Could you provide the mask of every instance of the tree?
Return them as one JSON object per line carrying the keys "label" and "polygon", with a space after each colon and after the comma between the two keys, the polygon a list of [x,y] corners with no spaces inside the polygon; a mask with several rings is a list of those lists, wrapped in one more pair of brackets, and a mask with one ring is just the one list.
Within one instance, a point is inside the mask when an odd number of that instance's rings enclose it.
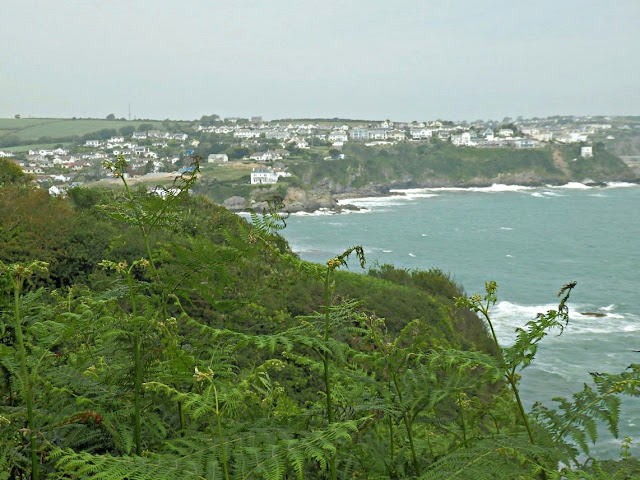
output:
{"label": "tree", "polygon": [[107,115],[106,120],[114,120],[116,119],[114,114],[113,113],[109,113],[111,114]]}
{"label": "tree", "polygon": [[135,127],[131,125],[126,125],[128,126],[121,127],[119,130],[120,133],[124,136],[131,136],[135,131]]}
{"label": "tree", "polygon": [[147,123],[142,123],[138,125],[137,130],[138,132],[151,130],[152,129],[154,128],[153,124]]}
{"label": "tree", "polygon": [[0,186],[8,184],[21,183],[26,183],[32,180],[33,176],[25,173],[18,164],[7,158],[0,158]]}
{"label": "tree", "polygon": [[249,148],[245,147],[236,147],[227,153],[230,159],[240,159],[245,157],[249,155],[250,152]]}
{"label": "tree", "polygon": [[13,117],[16,119],[20,119],[21,117],[21,115],[19,114],[17,114]]}

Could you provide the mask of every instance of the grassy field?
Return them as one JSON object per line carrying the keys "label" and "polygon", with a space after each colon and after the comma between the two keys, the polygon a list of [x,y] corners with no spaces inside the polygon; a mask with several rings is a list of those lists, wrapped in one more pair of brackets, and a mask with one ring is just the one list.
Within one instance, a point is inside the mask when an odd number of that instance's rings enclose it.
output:
{"label": "grassy field", "polygon": [[143,123],[152,124],[155,128],[162,129],[162,122],[158,121],[137,121],[115,120],[83,119],[71,120],[73,119],[9,119],[5,118],[0,120],[0,137],[8,135],[14,135],[21,140],[36,140],[42,137],[60,138],[62,137],[79,136],[105,129],[113,129],[117,130],[125,126],[132,126],[136,127]]}
{"label": "grassy field", "polygon": [[13,153],[22,152],[28,152],[29,150],[48,149],[54,148],[55,146],[60,145],[66,147],[73,144],[68,142],[66,143],[54,143],[32,144],[9,147],[2,148],[3,151],[8,152],[15,152]]}
{"label": "grassy field", "polygon": [[203,164],[201,167],[202,176],[206,178],[214,178],[218,181],[223,182],[232,181],[236,181],[243,177],[243,176],[250,175],[253,167],[257,167],[257,164],[248,165],[236,163],[225,164],[227,165]]}
{"label": "grassy field", "polygon": [[48,123],[53,121],[57,121],[60,119],[33,118],[18,119],[12,118],[0,118],[0,132],[5,130],[9,131],[13,131],[23,129],[32,126]]}

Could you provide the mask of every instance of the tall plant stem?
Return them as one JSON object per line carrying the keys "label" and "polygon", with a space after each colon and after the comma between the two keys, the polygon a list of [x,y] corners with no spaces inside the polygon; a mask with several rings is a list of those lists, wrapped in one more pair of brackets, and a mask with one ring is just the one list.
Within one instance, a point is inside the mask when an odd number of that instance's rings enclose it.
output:
{"label": "tall plant stem", "polygon": [[13,280],[14,302],[14,316],[16,327],[16,338],[18,345],[20,360],[20,364],[24,387],[23,392],[24,398],[27,408],[27,412],[29,431],[32,469],[31,476],[32,480],[37,480],[39,476],[39,461],[36,449],[35,424],[33,405],[33,399],[32,382],[27,365],[27,354],[24,342],[24,337],[21,323],[20,306],[20,296],[23,280],[18,277]]}
{"label": "tall plant stem", "polygon": [[141,340],[139,332],[136,332],[133,340],[134,346],[134,361],[135,369],[134,392],[134,440],[136,452],[137,455],[141,455],[142,451],[141,430],[141,401],[142,379],[141,350]]}
{"label": "tall plant stem", "polygon": [[[324,280],[324,319],[325,323],[324,333],[325,349],[323,353],[324,378],[325,384],[325,390],[327,413],[327,417],[329,424],[334,423],[334,418],[332,402],[332,393],[330,379],[329,365],[330,355],[326,345],[330,337],[330,311],[331,291],[330,287],[331,273],[331,268],[327,268]],[[329,462],[332,480],[337,480],[337,472],[335,460],[335,455],[331,455]]]}
{"label": "tall plant stem", "polygon": [[[412,456],[412,460],[416,476],[420,476],[420,470],[416,451],[413,437],[412,426],[412,422],[408,417],[407,413],[403,407],[402,416],[410,446]],[[400,403],[402,404],[403,400],[402,392],[400,388],[395,368],[387,361],[387,364],[391,372],[393,381]]]}
{"label": "tall plant stem", "polygon": [[[385,363],[391,375],[392,380],[400,405],[403,401],[402,389],[400,387],[396,368],[389,359],[390,355],[386,346],[380,339],[373,325],[371,325],[370,330],[377,347],[385,356]],[[403,407],[402,413],[402,417],[410,447],[411,451],[413,465],[416,476],[420,476],[420,470],[415,447],[412,429],[412,423]],[[392,447],[393,449],[393,438],[390,437]]]}
{"label": "tall plant stem", "polygon": [[224,439],[222,426],[221,419],[221,412],[219,408],[219,404],[217,390],[214,384],[212,382],[214,393],[216,409],[215,411],[216,415],[217,425],[217,432],[220,445],[222,461],[225,480],[229,480],[228,461],[227,461],[225,444]]}
{"label": "tall plant stem", "polygon": [[518,410],[527,431],[531,444],[536,445],[535,437],[532,430],[520,396],[515,374],[515,371],[507,371],[507,367],[504,355],[488,312],[489,308],[489,303],[480,307],[480,311],[483,315],[489,325],[496,348],[501,366],[503,370],[506,379],[510,386],[515,397]]}
{"label": "tall plant stem", "polygon": [[138,323],[137,310],[137,304],[133,287],[133,280],[131,274],[131,268],[127,273],[127,280],[129,288],[130,297],[132,304],[132,313],[134,325],[133,345],[134,357],[134,440],[136,455],[141,455],[142,451],[141,426],[141,405],[142,383],[142,364],[141,355],[142,341],[140,327]]}

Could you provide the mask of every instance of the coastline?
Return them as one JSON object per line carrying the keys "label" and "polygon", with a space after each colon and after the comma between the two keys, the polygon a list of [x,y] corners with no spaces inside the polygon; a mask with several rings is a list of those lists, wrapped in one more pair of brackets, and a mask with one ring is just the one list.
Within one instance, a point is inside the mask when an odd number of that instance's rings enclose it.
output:
{"label": "coastline", "polygon": [[390,197],[406,197],[410,195],[421,195],[425,194],[436,195],[438,191],[462,191],[509,192],[547,188],[552,189],[582,189],[631,188],[640,186],[640,180],[631,181],[627,180],[598,182],[590,181],[580,182],[546,183],[539,182],[526,184],[500,183],[485,183],[459,184],[447,183],[425,186],[384,186],[384,191],[375,192],[370,189],[366,191],[352,191],[333,194],[332,198],[335,202],[335,206],[331,207],[305,208],[290,209],[286,204],[283,210],[291,214],[312,214],[316,213],[335,214],[361,211],[367,209],[351,203],[348,200],[363,200]]}
{"label": "coastline", "polygon": [[[480,192],[494,193],[501,192],[513,192],[538,189],[583,189],[630,188],[640,186],[640,180],[630,180],[594,181],[585,178],[582,182],[557,182],[553,183],[531,182],[524,184],[517,183],[477,182],[458,184],[451,182],[429,182],[428,186],[420,185],[379,185],[337,193],[309,191],[305,196],[306,201],[302,201],[299,195],[295,195],[296,203],[289,203],[285,200],[290,196],[285,197],[282,211],[291,214],[309,215],[316,214],[337,215],[342,213],[357,212],[367,208],[358,205],[359,201],[389,197],[427,196],[437,195],[439,191]],[[246,213],[252,211],[261,211],[268,208],[268,204],[264,202],[255,202],[250,205],[244,202],[241,208],[228,208],[237,213]],[[350,203],[350,199],[357,202]]]}

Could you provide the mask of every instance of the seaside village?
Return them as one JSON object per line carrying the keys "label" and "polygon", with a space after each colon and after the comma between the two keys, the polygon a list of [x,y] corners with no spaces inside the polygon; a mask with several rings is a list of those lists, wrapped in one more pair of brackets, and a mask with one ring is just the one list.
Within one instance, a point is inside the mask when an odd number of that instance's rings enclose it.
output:
{"label": "seaside village", "polygon": [[[53,195],[62,194],[66,188],[110,177],[108,172],[102,166],[104,161],[123,155],[129,163],[128,176],[149,178],[179,175],[189,168],[189,156],[196,154],[201,156],[204,162],[222,164],[238,162],[254,166],[251,176],[250,184],[274,184],[280,177],[288,176],[284,160],[294,152],[312,149],[325,152],[324,161],[345,159],[343,148],[348,142],[360,142],[372,147],[394,144],[400,142],[449,142],[456,147],[477,148],[515,148],[522,149],[539,148],[551,142],[567,144],[582,143],[581,156],[590,157],[593,153],[589,144],[591,136],[597,134],[599,138],[614,139],[608,132],[613,128],[607,117],[598,117],[597,122],[588,117],[557,117],[529,120],[505,118],[502,122],[457,123],[444,121],[400,123],[387,120],[374,123],[348,121],[310,122],[263,121],[261,117],[220,119],[217,114],[183,128],[186,132],[170,132],[151,129],[134,131],[128,135],[114,135],[107,139],[89,138],[75,144],[20,153],[0,151],[0,157],[11,157],[28,173],[32,174]],[[215,137],[215,142],[229,144],[234,153],[241,152],[242,156],[228,154],[224,152],[209,153],[197,147],[209,137]]]}

